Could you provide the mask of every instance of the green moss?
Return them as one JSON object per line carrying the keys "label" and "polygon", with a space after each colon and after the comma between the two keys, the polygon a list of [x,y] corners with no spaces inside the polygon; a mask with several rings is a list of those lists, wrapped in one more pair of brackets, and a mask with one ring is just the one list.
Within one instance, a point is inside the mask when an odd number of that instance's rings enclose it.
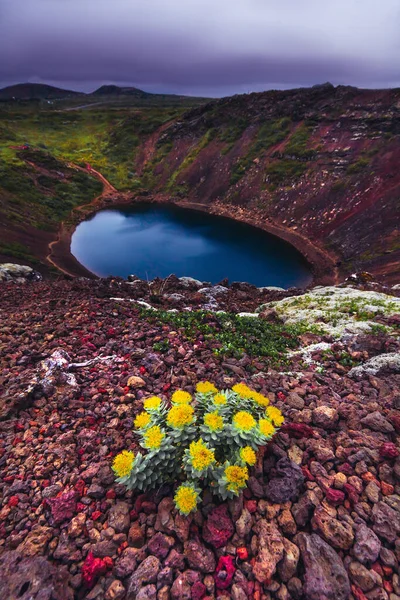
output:
{"label": "green moss", "polygon": [[254,162],[254,160],[262,155],[265,151],[284,140],[290,131],[290,124],[291,122],[289,118],[283,118],[278,120],[265,122],[259,129],[256,140],[249,149],[247,155],[240,158],[235,164],[232,170],[230,181],[230,185],[236,184],[244,175]]}
{"label": "green moss", "polygon": [[168,182],[166,188],[169,192],[174,190],[175,183],[178,178],[194,161],[198,155],[208,144],[215,135],[215,131],[211,129],[206,132],[206,133],[194,147],[190,151],[186,156],[179,166],[174,172]]}
{"label": "green moss", "polygon": [[266,174],[267,174],[269,183],[274,184],[280,184],[300,177],[307,171],[307,167],[306,163],[295,160],[288,159],[284,160],[277,160],[269,164],[266,169]]}
{"label": "green moss", "polygon": [[352,164],[348,166],[347,170],[347,174],[351,175],[353,174],[357,174],[363,171],[364,170],[369,166],[370,162],[367,158],[363,157],[362,157]]}
{"label": "green moss", "polygon": [[289,140],[285,147],[284,152],[285,154],[298,159],[303,159],[310,160],[315,155],[315,151],[308,147],[312,132],[311,128],[303,124],[299,127],[296,130],[289,139]]}
{"label": "green moss", "polygon": [[157,311],[142,310],[142,316],[148,320],[159,324],[166,323],[178,330],[193,342],[200,336],[211,349],[218,355],[241,357],[245,353],[252,357],[263,357],[276,364],[283,362],[287,351],[298,347],[300,343],[300,335],[306,332],[319,333],[319,329],[306,323],[299,323],[295,325],[289,325],[271,324],[264,319],[249,317],[240,317],[235,314],[213,314],[203,311],[172,313]]}

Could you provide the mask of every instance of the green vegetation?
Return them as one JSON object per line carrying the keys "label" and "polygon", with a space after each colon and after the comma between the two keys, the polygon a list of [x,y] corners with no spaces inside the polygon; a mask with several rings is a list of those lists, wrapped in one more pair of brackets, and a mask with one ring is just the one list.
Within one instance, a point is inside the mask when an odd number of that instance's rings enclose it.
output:
{"label": "green vegetation", "polygon": [[250,148],[246,156],[244,156],[237,161],[233,168],[229,184],[234,185],[243,177],[246,172],[253,164],[255,159],[259,157],[268,149],[284,140],[287,136],[290,130],[290,126],[291,122],[289,118],[284,118],[274,121],[268,121],[260,127],[256,140]]}
{"label": "green vegetation", "polygon": [[347,170],[347,174],[352,175],[352,174],[356,174],[362,172],[370,163],[371,162],[367,159],[369,158],[361,157],[355,162],[348,166]]}
{"label": "green vegetation", "polygon": [[167,190],[173,192],[175,183],[180,174],[184,172],[194,161],[198,155],[208,144],[215,134],[214,130],[210,128],[206,133],[200,140],[192,149],[186,156],[185,158],[172,175],[167,185]]}
{"label": "green vegetation", "polygon": [[8,243],[4,242],[0,242],[0,253],[7,256],[11,256],[18,259],[31,261],[29,262],[34,263],[40,262],[31,254],[30,249],[26,246],[17,242],[10,242]]}
{"label": "green vegetation", "polygon": [[[102,192],[102,183],[85,173],[71,169],[66,169],[64,165],[47,153],[38,151],[34,162],[49,171],[49,175],[37,174],[36,170],[28,165],[15,163],[0,162],[0,191],[4,197],[0,211],[13,222],[28,223],[40,229],[53,229],[59,221],[64,219],[75,206],[89,202]],[[33,152],[26,152],[26,160],[33,160]],[[20,152],[19,157],[24,157],[24,152]]]}
{"label": "green vegetation", "polygon": [[285,160],[277,160],[267,165],[266,172],[269,183],[275,185],[283,183],[290,180],[296,179],[302,176],[307,169],[306,163],[295,160],[287,159]]}
{"label": "green vegetation", "polygon": [[[287,351],[298,347],[300,335],[306,332],[320,333],[319,327],[309,326],[306,322],[290,325],[272,324],[261,318],[247,317],[240,317],[234,314],[213,314],[203,311],[172,313],[161,311],[156,312],[144,309],[141,314],[149,321],[159,323],[167,323],[180,330],[191,341],[195,340],[202,335],[217,355],[240,357],[245,353],[252,357],[264,357],[275,363],[282,362]],[[164,345],[161,351],[166,351]]]}
{"label": "green vegetation", "polygon": [[309,160],[315,155],[315,151],[309,148],[308,147],[312,132],[311,128],[303,124],[299,127],[296,130],[289,139],[289,140],[285,147],[284,151],[285,155],[293,157],[297,159]]}

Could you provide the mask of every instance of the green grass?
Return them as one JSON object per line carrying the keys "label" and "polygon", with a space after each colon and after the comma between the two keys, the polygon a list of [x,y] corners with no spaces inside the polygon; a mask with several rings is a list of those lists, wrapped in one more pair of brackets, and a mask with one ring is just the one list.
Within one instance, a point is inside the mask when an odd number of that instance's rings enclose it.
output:
{"label": "green grass", "polygon": [[369,166],[370,162],[368,158],[362,157],[352,164],[348,166],[347,170],[347,174],[351,175],[352,174],[357,174],[365,170],[365,168]]}
{"label": "green grass", "polygon": [[[161,324],[166,323],[177,329],[191,341],[196,341],[200,336],[213,351],[216,355],[231,356],[238,358],[246,354],[253,358],[265,358],[275,364],[282,363],[288,350],[297,348],[300,343],[299,336],[306,332],[320,333],[320,330],[315,326],[311,326],[306,323],[291,325],[272,324],[261,318],[241,317],[234,314],[213,314],[203,311],[172,313],[161,311],[156,312],[144,309],[141,312],[143,317],[153,323]],[[168,348],[167,344],[159,342],[156,349],[164,353]]]}
{"label": "green grass", "polygon": [[315,151],[308,147],[312,132],[311,128],[304,124],[299,127],[296,130],[290,138],[284,149],[284,154],[298,159],[309,160],[315,155]]}
{"label": "green grass", "polygon": [[[192,164],[198,155],[208,144],[215,135],[214,129],[209,129],[206,133],[200,140],[191,150],[179,166],[174,172],[168,182],[166,190],[173,192],[176,181],[181,174]],[[184,182],[182,185],[185,186]]]}
{"label": "green grass", "polygon": [[260,157],[268,149],[284,140],[287,136],[290,130],[290,126],[291,122],[289,118],[283,118],[281,119],[267,122],[262,125],[259,130],[255,141],[251,146],[247,154],[239,159],[233,167],[230,180],[230,185],[235,185],[242,178],[252,165],[255,159]]}
{"label": "green grass", "polygon": [[294,179],[297,179],[305,173],[307,169],[307,165],[303,162],[286,158],[285,160],[277,160],[267,165],[266,172],[270,184],[276,185],[281,184]]}

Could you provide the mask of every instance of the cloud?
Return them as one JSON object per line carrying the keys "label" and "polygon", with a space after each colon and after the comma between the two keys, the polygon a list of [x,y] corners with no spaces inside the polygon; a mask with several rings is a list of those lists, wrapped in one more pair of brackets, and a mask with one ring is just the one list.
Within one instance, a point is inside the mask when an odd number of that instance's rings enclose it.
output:
{"label": "cloud", "polygon": [[329,80],[335,83],[384,86],[400,80],[399,53],[400,5],[396,0],[274,0],[146,0],[10,0],[2,0],[0,7],[0,54],[4,59],[0,65],[0,79],[4,81],[36,80],[66,82],[88,85],[92,82],[140,83],[156,91],[207,90],[212,91],[253,89],[311,84]]}

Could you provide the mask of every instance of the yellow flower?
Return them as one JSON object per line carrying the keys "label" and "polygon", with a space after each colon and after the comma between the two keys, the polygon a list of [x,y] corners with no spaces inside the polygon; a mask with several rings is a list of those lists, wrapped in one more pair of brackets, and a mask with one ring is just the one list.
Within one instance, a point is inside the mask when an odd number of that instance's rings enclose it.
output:
{"label": "yellow flower", "polygon": [[198,471],[202,471],[210,466],[215,460],[214,452],[208,448],[204,443],[202,439],[197,442],[193,442],[190,444],[189,451],[191,459],[191,463],[194,469]]}
{"label": "yellow flower", "polygon": [[267,417],[271,420],[276,427],[278,427],[282,425],[284,421],[284,418],[281,412],[278,408],[271,406],[266,409],[266,413]]}
{"label": "yellow flower", "polygon": [[272,423],[267,419],[260,419],[259,422],[259,427],[262,434],[267,437],[272,437],[276,430]]}
{"label": "yellow flower", "polygon": [[144,442],[145,446],[149,449],[158,449],[160,446],[165,435],[161,430],[159,426],[153,426],[145,432],[144,437]]}
{"label": "yellow flower", "polygon": [[217,431],[223,429],[223,418],[219,415],[217,411],[213,411],[215,412],[205,414],[204,417],[204,424],[212,431]]}
{"label": "yellow flower", "polygon": [[248,477],[248,471],[247,467],[242,467],[235,465],[229,465],[225,470],[225,475],[228,482],[227,489],[237,493],[241,488],[245,487]]}
{"label": "yellow flower", "polygon": [[179,390],[174,392],[171,399],[172,403],[177,404],[187,404],[191,402],[192,398],[191,394],[187,392],[182,390]]}
{"label": "yellow flower", "polygon": [[177,428],[182,428],[189,425],[193,422],[193,416],[194,410],[192,406],[185,404],[179,404],[172,407],[169,411],[167,417],[167,423],[171,426]]}
{"label": "yellow flower", "polygon": [[255,427],[256,423],[255,419],[253,417],[249,412],[245,411],[240,411],[234,415],[233,419],[233,423],[236,428],[246,432],[250,430]]}
{"label": "yellow flower", "polygon": [[252,392],[251,399],[256,402],[259,406],[263,407],[267,407],[269,404],[269,399],[261,394],[261,393],[256,392]]}
{"label": "yellow flower", "polygon": [[225,405],[227,402],[226,396],[224,394],[218,393],[220,394],[215,395],[213,399],[214,404],[219,405]]}
{"label": "yellow flower", "polygon": [[214,384],[210,382],[206,381],[202,382],[198,382],[196,387],[196,391],[200,393],[217,393],[218,391]]}
{"label": "yellow flower", "polygon": [[247,385],[243,383],[240,383],[233,386],[232,389],[235,393],[239,394],[241,397],[246,398],[251,398],[252,394],[254,393]]}
{"label": "yellow flower", "polygon": [[240,449],[240,455],[243,461],[249,465],[252,466],[256,463],[256,454],[254,450],[249,446],[247,446]]}
{"label": "yellow flower", "polygon": [[151,417],[147,412],[143,411],[137,415],[134,421],[134,426],[136,429],[140,429],[144,428],[149,424],[151,420]]}
{"label": "yellow flower", "polygon": [[154,410],[159,408],[162,402],[160,398],[156,396],[152,396],[144,401],[144,408],[147,410]]}
{"label": "yellow flower", "polygon": [[131,472],[134,460],[134,452],[124,450],[114,458],[112,468],[114,472],[117,477],[123,477],[127,476]]}
{"label": "yellow flower", "polygon": [[196,491],[192,487],[188,485],[182,484],[177,490],[174,498],[175,504],[178,510],[182,513],[186,515],[195,510],[197,505],[198,495]]}

